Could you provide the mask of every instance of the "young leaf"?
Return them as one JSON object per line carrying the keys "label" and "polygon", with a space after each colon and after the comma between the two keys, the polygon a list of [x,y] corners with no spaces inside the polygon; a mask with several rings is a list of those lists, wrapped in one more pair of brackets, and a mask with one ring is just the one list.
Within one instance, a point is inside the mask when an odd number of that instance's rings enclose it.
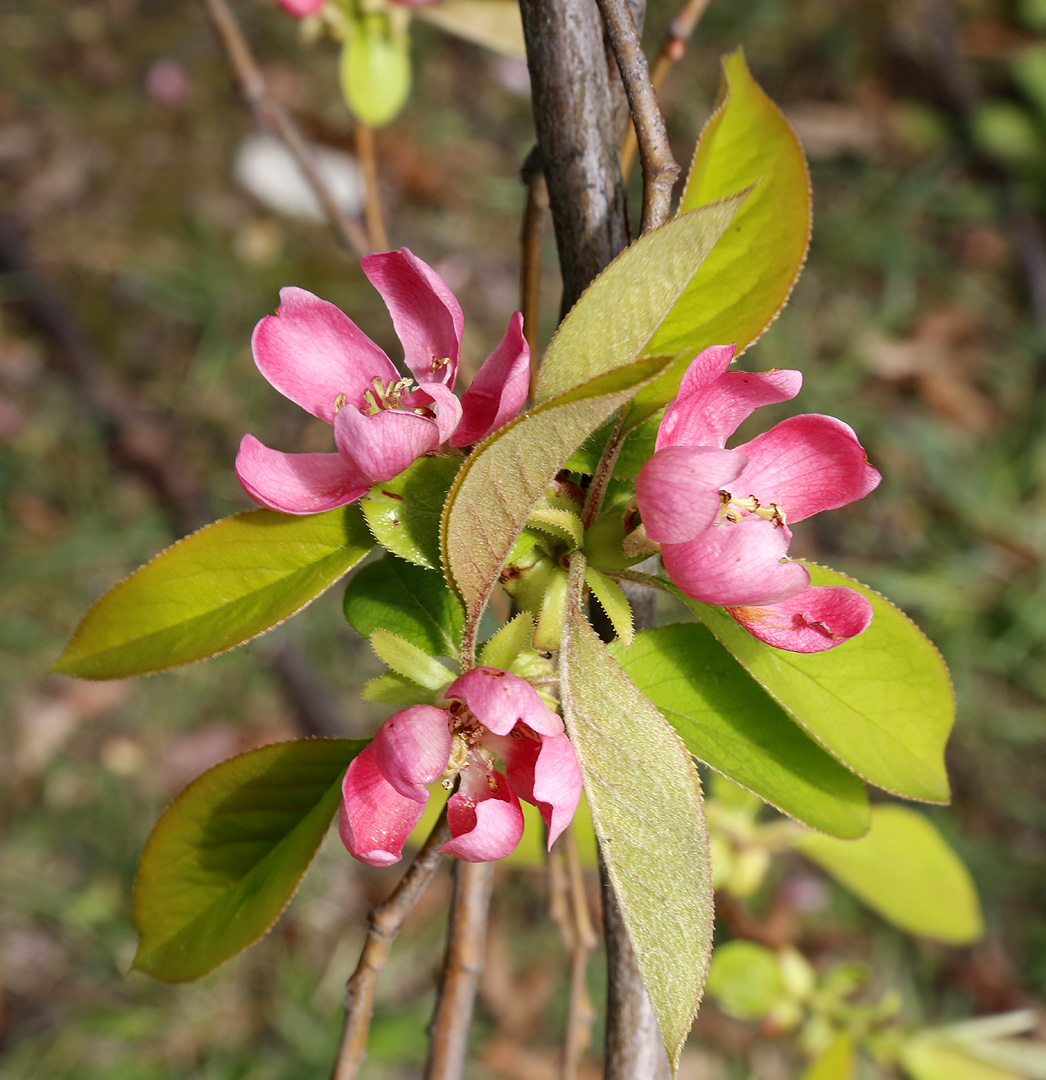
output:
{"label": "young leaf", "polygon": [[785,987],[777,955],[765,946],[752,941],[732,940],[714,949],[709,968],[707,986],[708,992],[714,996],[721,1011],[736,1019],[748,1021],[762,1019],[785,994]]}
{"label": "young leaf", "polygon": [[933,824],[920,813],[902,806],[881,805],[872,808],[872,825],[866,837],[848,842],[814,834],[803,835],[796,843],[797,850],[812,860],[891,923],[908,932],[954,945],[968,945],[983,936],[983,924],[977,894],[969,873]]}
{"label": "young leaf", "polygon": [[520,613],[498,630],[483,646],[479,654],[479,664],[507,670],[524,649],[529,649],[532,644],[534,629],[534,615],[525,611]]}
{"label": "young leaf", "polygon": [[658,707],[691,752],[699,759],[797,820],[835,836],[853,839],[866,833],[870,820],[864,784],[802,732],[778,704],[761,688],[703,625],[690,623],[665,626],[638,633],[630,649],[612,643],[610,651],[636,686]]}
{"label": "young leaf", "polygon": [[433,689],[423,686],[415,680],[390,670],[375,678],[370,680],[364,685],[361,695],[364,700],[385,704],[392,704],[404,706],[418,704],[433,704]]}
{"label": "young leaf", "polygon": [[217,521],[174,544],[111,590],[87,612],[53,670],[84,679],[113,679],[162,670],[214,655],[252,639],[300,610],[361,560],[374,545],[356,505],[308,516],[286,515],[267,510],[250,511]]}
{"label": "young leaf", "polygon": [[561,689],[565,722],[581,768],[587,799],[605,863],[674,1069],[701,998],[711,947],[713,909],[707,834],[698,777],[690,754],[656,708],[632,684],[585,620],[580,599],[584,559],[575,556],[570,603],[561,650]]}
{"label": "young leaf", "polygon": [[633,640],[634,632],[633,613],[625,593],[615,581],[591,566],[587,566],[585,574],[585,582],[591,590],[609,620],[622,645],[629,646]]}
{"label": "young leaf", "polygon": [[359,501],[368,525],[379,544],[402,559],[428,569],[440,569],[440,520],[446,496],[462,464],[462,459],[451,454],[432,457],[422,457],[390,481],[376,485]]}
{"label": "young leaf", "polygon": [[309,739],[274,744],[244,753],[205,772],[182,791],[161,817],[147,841],[139,865],[134,894],[134,920],[140,940],[132,967],[167,982],[184,982],[199,978],[262,936],[276,920],[295,891],[339,805],[341,775],[366,742],[335,739]]}
{"label": "young leaf", "polygon": [[457,656],[463,622],[463,613],[459,601],[447,587],[441,573],[421,568],[386,553],[382,558],[361,568],[348,583],[344,599],[344,610],[347,621],[363,638],[369,638],[375,629],[385,629],[409,641],[431,655]]}
{"label": "young leaf", "polygon": [[938,1041],[917,1037],[901,1050],[901,1060],[908,1076],[913,1080],[1026,1080],[1017,1074],[973,1056],[963,1048]]}
{"label": "young leaf", "polygon": [[839,761],[867,781],[906,798],[930,802],[948,802],[950,790],[942,756],[954,719],[954,699],[947,670],[937,650],[905,614],[871,589],[839,573],[810,564],[812,583],[819,586],[842,585],[856,589],[869,599],[875,611],[871,626],[862,634],[828,651],[811,654],[790,653],[761,643],[740,627],[723,609],[685,600],[733,655],[784,709]]}
{"label": "young leaf", "polygon": [[442,527],[444,564],[451,582],[465,602],[467,619],[474,626],[517,537],[535,505],[564,462],[587,435],[634,394],[637,387],[658,374],[668,360],[658,356],[615,370],[536,408],[500,430],[478,446],[461,469],[446,501]]}
{"label": "young leaf", "polygon": [[439,690],[453,680],[454,676],[445,666],[412,643],[383,629],[375,629],[370,636],[370,643],[375,652],[394,672],[432,691]]}
{"label": "young leaf", "polygon": [[724,58],[719,106],[706,125],[697,147],[679,209],[680,214],[745,189],[752,188],[722,240],[718,243],[651,340],[648,352],[680,354],[680,363],[639,396],[629,412],[643,417],[675,396],[685,364],[708,345],[735,343],[740,353],[758,337],[785,304],[805,259],[811,229],[811,196],[809,176],[801,145],[779,109],[754,81],[740,50]]}
{"label": "young leaf", "polygon": [[641,237],[614,260],[593,281],[561,323],[544,356],[535,389],[535,401],[541,405],[601,375],[631,363],[639,357],[656,355],[647,345],[734,218],[746,195],[735,188],[721,201],[683,215]]}
{"label": "young leaf", "polygon": [[529,524],[570,545],[574,549],[579,549],[584,541],[584,531],[580,517],[569,510],[545,507],[534,510],[528,519]]}
{"label": "young leaf", "polygon": [[840,1033],[835,1038],[804,1074],[801,1080],[854,1080],[855,1072],[855,1050],[852,1037],[848,1034]]}

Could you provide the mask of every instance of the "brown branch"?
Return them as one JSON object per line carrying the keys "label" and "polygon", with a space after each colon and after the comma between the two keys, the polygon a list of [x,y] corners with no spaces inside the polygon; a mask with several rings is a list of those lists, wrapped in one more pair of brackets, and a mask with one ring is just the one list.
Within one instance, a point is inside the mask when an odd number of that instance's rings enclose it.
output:
{"label": "brown branch", "polygon": [[364,180],[365,212],[371,250],[384,251],[389,250],[389,241],[382,212],[377,164],[376,146],[373,127],[358,121],[355,130],[357,152]]}
{"label": "brown branch", "polygon": [[370,912],[368,932],[357,967],[347,984],[346,1001],[346,1019],[331,1080],[354,1080],[365,1057],[366,1043],[373,1011],[377,981],[386,963],[393,942],[433,876],[446,857],[437,850],[450,839],[445,810],[423,846],[391,895]]}
{"label": "brown branch", "polygon": [[599,941],[590,916],[575,834],[571,825],[563,836],[566,853],[569,896],[573,933],[567,1025],[561,1076],[562,1080],[576,1080],[580,1073],[583,1055],[591,1041],[591,1029],[595,1013],[587,988],[586,978],[589,957]]}
{"label": "brown branch", "polygon": [[460,861],[455,865],[455,885],[451,908],[447,950],[436,1008],[430,1028],[430,1048],[424,1076],[426,1080],[460,1080],[465,1062],[468,1032],[483,960],[487,921],[493,878],[493,865],[489,863],[472,863]]}
{"label": "brown branch", "polygon": [[670,213],[672,189],[680,170],[671,152],[664,121],[631,10],[626,0],[596,0],[619,68],[638,141],[643,173],[643,201],[641,233],[665,223]]}
{"label": "brown branch", "polygon": [[537,347],[540,305],[541,261],[541,221],[549,206],[548,188],[545,180],[540,151],[536,146],[527,157],[521,171],[522,178],[528,192],[521,228],[521,309],[524,321],[524,331],[531,357],[531,379],[530,394],[532,399],[538,359]]}
{"label": "brown branch", "polygon": [[[711,0],[687,0],[671,23],[663,39],[651,70],[650,80],[655,91],[659,91],[671,67],[683,58],[689,40]],[[638,147],[634,125],[630,123],[627,130],[621,156],[622,175],[627,178],[635,158]]]}
{"label": "brown branch", "polygon": [[236,19],[226,0],[202,0],[234,71],[243,96],[254,112],[260,127],[276,134],[296,161],[344,246],[359,257],[367,254],[370,249],[367,238],[359,224],[345,215],[317,169],[307,142],[290,114],[281,103],[270,95],[262,72]]}

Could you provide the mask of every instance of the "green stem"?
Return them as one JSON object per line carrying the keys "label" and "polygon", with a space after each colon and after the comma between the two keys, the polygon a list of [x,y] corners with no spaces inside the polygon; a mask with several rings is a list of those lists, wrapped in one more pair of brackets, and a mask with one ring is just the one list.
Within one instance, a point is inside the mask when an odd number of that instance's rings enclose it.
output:
{"label": "green stem", "polygon": [[623,427],[625,411],[623,407],[619,413],[615,427],[604,449],[591,481],[582,512],[582,526],[587,529],[591,526],[599,512],[619,454],[625,438]]}

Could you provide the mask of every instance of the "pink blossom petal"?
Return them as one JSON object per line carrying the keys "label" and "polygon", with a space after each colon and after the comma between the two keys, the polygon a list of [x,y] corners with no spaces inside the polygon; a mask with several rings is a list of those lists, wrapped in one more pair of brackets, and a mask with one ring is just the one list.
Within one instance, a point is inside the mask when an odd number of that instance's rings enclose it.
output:
{"label": "pink blossom petal", "polygon": [[478,755],[472,755],[467,766],[462,772],[458,791],[448,800],[448,823],[453,838],[439,850],[471,862],[483,862],[503,858],[514,850],[522,836],[524,825],[522,810],[507,778],[499,772],[485,767]]}
{"label": "pink blossom petal", "polygon": [[438,274],[405,247],[398,250],[368,255],[360,262],[365,274],[381,295],[390,312],[397,335],[403,347],[406,364],[421,384],[436,382],[454,387],[464,321],[460,306],[450,289]]}
{"label": "pink blossom petal", "polygon": [[809,585],[809,572],[801,563],[783,561],[791,538],[791,531],[767,520],[748,515],[736,523],[722,521],[687,543],[662,545],[662,559],[666,572],[687,595],[706,603],[728,606],[763,606],[778,602],[796,594]]}
{"label": "pink blossom petal", "polygon": [[347,468],[369,481],[368,485],[390,479],[406,469],[414,460],[437,447],[439,442],[437,425],[433,420],[401,409],[384,409],[372,415],[365,415],[353,406],[348,405],[340,409],[334,420],[335,442]]}
{"label": "pink blossom petal", "polygon": [[263,506],[288,514],[313,514],[350,503],[366,492],[371,485],[368,481],[361,484],[358,476],[338,453],[288,454],[268,448],[252,435],[246,434],[241,441],[235,464],[237,477],[251,498]]}
{"label": "pink blossom petal", "polygon": [[519,723],[509,736],[487,736],[483,741],[484,746],[498,754],[505,766],[505,770],[513,789],[519,797],[537,806],[548,829],[548,843],[549,849],[571,820],[581,797],[582,778],[573,747],[567,735],[539,736]]}
{"label": "pink blossom petal", "polygon": [[735,479],[747,464],[747,459],[737,452],[705,446],[681,446],[668,446],[656,452],[642,467],[636,481],[636,495],[648,539],[662,543],[680,543],[691,540],[713,524],[722,508],[720,490]]}
{"label": "pink blossom petal", "polygon": [[540,735],[561,735],[564,731],[563,720],[545,704],[531,685],[516,675],[492,667],[477,667],[467,672],[451,683],[443,693],[445,698],[463,700],[470,711],[483,726],[496,735],[508,735],[518,722],[522,722]]}
{"label": "pink blossom petal", "polygon": [[452,747],[447,711],[427,705],[416,705],[393,714],[381,725],[371,745],[374,762],[382,774],[400,795],[421,803],[426,802],[429,794],[425,786],[437,780],[447,767]]}
{"label": "pink blossom petal", "polygon": [[278,0],[283,8],[296,17],[302,18],[315,13],[323,6],[324,0]]}
{"label": "pink blossom petal", "polygon": [[790,525],[820,511],[837,508],[865,496],[878,485],[882,476],[868,463],[864,450],[850,426],[835,418],[817,414],[806,414],[787,419],[737,449],[749,457],[749,463],[730,489],[734,495],[743,498],[753,494],[764,507],[775,502],[783,511]]}
{"label": "pink blossom petal", "polygon": [[502,340],[483,364],[461,400],[463,418],[451,441],[453,446],[466,446],[481,440],[516,416],[521,411],[529,391],[530,365],[529,348],[523,333],[523,315],[517,311],[513,316]]}
{"label": "pink blossom petal", "polygon": [[300,288],[286,287],[280,290],[280,301],[276,316],[267,316],[257,324],[252,337],[252,348],[255,361],[263,376],[282,394],[323,420],[332,423],[340,394],[348,404],[363,406],[365,391],[373,389],[372,380],[376,377],[386,384],[399,379],[399,374],[385,353],[376,345],[336,306]]}
{"label": "pink blossom petal", "polygon": [[802,653],[814,653],[836,647],[867,629],[873,617],[872,604],[856,590],[841,586],[829,587],[811,586],[788,599],[772,605],[729,608],[730,614],[756,638],[776,648]]}
{"label": "pink blossom petal", "polygon": [[435,409],[439,443],[444,443],[449,440],[460,422],[462,415],[462,402],[449,387],[439,383],[430,382],[418,389],[402,397],[403,407],[410,409]]}
{"label": "pink blossom petal", "polygon": [[425,804],[403,796],[386,780],[376,765],[371,747],[367,747],[350,763],[343,782],[343,797],[339,820],[339,832],[344,845],[354,857],[372,866],[388,866],[400,860],[404,843],[424,813]]}
{"label": "pink blossom petal", "polygon": [[[791,400],[800,391],[802,380],[801,372],[791,370],[777,370],[761,373],[737,371],[724,372],[708,383],[702,369],[690,380],[685,376],[678,397],[667,409],[658,432],[656,449],[674,445],[702,445],[722,447],[741,423],[759,406]],[[711,350],[705,350],[688,369],[688,375]],[[705,364],[704,369],[711,369],[712,365]]]}

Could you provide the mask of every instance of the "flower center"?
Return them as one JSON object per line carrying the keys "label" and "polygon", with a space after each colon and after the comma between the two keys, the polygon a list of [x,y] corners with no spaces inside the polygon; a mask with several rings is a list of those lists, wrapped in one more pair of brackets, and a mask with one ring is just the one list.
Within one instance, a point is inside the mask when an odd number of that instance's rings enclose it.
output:
{"label": "flower center", "polygon": [[743,498],[734,497],[729,491],[720,490],[721,505],[719,518],[732,523],[737,523],[741,521],[745,512],[769,521],[776,527],[782,527],[786,525],[786,517],[784,509],[774,502],[763,507],[754,495]]}
{"label": "flower center", "polygon": [[468,764],[469,757],[477,753],[488,768],[493,765],[494,755],[480,744],[487,730],[460,702],[454,702],[450,707],[448,716],[452,739],[451,751],[447,766],[443,773],[442,786],[449,791],[454,779]]}
{"label": "flower center", "polygon": [[372,381],[373,389],[365,392],[364,397],[366,406],[364,411],[369,415],[373,415],[384,409],[397,409],[402,408],[402,396],[414,387],[414,380],[409,376],[396,381],[385,383],[376,376]]}

